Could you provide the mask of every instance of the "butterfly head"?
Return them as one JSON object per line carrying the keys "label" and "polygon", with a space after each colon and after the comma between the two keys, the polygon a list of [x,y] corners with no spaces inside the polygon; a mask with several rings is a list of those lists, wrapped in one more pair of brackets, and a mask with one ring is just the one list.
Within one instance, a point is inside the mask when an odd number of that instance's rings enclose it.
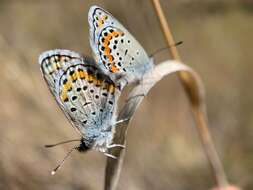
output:
{"label": "butterfly head", "polygon": [[78,146],[77,149],[79,152],[85,152],[90,149],[90,148],[84,139],[82,138],[80,142],[79,148]]}

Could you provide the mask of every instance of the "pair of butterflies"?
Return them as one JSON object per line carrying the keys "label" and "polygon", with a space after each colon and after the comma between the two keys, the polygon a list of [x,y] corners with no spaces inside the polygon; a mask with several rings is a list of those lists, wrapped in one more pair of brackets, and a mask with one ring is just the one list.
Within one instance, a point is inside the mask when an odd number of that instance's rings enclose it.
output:
{"label": "pair of butterflies", "polygon": [[90,44],[94,55],[94,59],[84,57],[77,53],[69,50],[63,50],[59,49],[46,51],[41,54],[39,58],[39,62],[43,76],[48,85],[51,92],[54,96],[57,102],[74,127],[82,135],[80,146],[74,148],[80,151],[84,151],[90,149],[94,149],[99,151],[110,157],[114,158],[116,157],[108,153],[109,149],[115,147],[123,147],[123,145],[113,144],[113,139],[117,116],[116,112],[117,106],[117,102],[123,88],[129,83],[135,82],[141,79],[144,73],[153,68],[153,63],[141,46],[122,24],[109,13],[103,9],[97,6],[92,6],[89,11],[88,16],[90,31]]}

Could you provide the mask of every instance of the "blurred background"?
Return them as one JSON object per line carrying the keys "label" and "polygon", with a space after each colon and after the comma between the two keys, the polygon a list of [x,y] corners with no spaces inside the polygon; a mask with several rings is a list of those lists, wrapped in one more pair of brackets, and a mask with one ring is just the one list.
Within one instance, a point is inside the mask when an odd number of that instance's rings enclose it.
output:
{"label": "blurred background", "polygon": [[[95,4],[103,7],[114,15],[137,38],[149,55],[166,45],[150,0],[142,0],[108,0],[104,1],[80,0],[31,1],[27,0],[0,0],[0,124],[0,189],[22,189],[28,190],[33,189],[64,190],[75,189],[95,190],[102,189],[104,182],[104,171],[106,158],[100,153],[93,151],[84,154],[74,153],[61,170],[55,176],[51,176],[50,172],[64,156],[73,145],[69,144],[46,150],[43,145],[70,139],[77,138],[78,134],[72,128],[52,97],[42,77],[37,60],[40,53],[48,49],[61,48],[70,49],[91,56],[91,50],[89,46],[89,37],[87,15],[90,6]],[[176,41],[185,41],[178,47],[184,62],[196,70],[203,79],[206,90],[206,98],[211,132],[230,182],[238,185],[247,190],[253,190],[253,94],[252,87],[253,55],[252,51],[253,37],[253,0],[163,0],[162,4]],[[214,183],[207,161],[203,152],[185,94],[176,76],[170,76],[155,86],[140,107],[134,118],[129,130],[126,156],[119,184],[118,190],[132,189],[159,190],[169,189],[178,190],[205,190],[211,188]],[[156,55],[156,60],[165,60],[170,58],[166,50]]]}

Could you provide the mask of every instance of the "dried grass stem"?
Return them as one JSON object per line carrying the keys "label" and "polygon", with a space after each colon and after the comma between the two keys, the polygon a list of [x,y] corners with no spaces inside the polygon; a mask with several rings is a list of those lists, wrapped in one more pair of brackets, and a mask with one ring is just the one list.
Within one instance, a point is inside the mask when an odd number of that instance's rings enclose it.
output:
{"label": "dried grass stem", "polygon": [[[191,104],[193,114],[200,137],[203,147],[205,153],[210,165],[218,187],[223,187],[228,185],[227,178],[221,162],[218,155],[211,137],[208,127],[204,97],[204,89],[201,81],[199,77],[196,73],[193,75],[183,71],[180,71],[178,74],[180,80],[189,98]],[[181,59],[178,52],[177,48],[178,47],[171,45],[175,43],[170,29],[167,21],[165,17],[159,0],[151,0],[155,9],[158,18],[164,35],[167,43],[170,48],[168,49],[172,57],[177,61],[181,61]]]}

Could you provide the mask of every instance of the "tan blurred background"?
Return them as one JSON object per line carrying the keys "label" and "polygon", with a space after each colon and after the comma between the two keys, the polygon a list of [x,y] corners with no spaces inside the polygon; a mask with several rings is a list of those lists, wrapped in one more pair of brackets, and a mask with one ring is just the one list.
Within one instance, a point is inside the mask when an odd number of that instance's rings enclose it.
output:
{"label": "tan blurred background", "polygon": [[[78,137],[56,104],[43,79],[37,63],[38,55],[43,51],[56,48],[62,48],[74,50],[85,54],[90,55],[87,13],[90,6],[94,4],[104,7],[123,23],[140,42],[149,54],[166,45],[151,3],[147,0],[108,0],[104,1],[80,0],[57,0],[53,1],[45,0],[0,0],[0,124],[0,189],[23,190],[37,189],[60,190],[78,189],[93,190],[102,189],[105,163],[105,158],[102,154],[92,151],[85,154],[74,153],[55,177],[51,176],[50,172],[73,145],[64,145],[51,149],[45,149],[42,145]],[[253,0],[162,0],[162,4],[176,41],[184,40],[184,44],[178,47],[183,60],[200,74],[205,84],[207,96],[208,113],[211,131],[226,171],[231,182],[240,186],[247,190],[253,190],[253,94],[252,87],[253,55],[252,51],[253,43]],[[213,186],[214,182],[201,147],[186,97],[176,77],[172,76],[165,79],[156,86],[142,104],[131,125],[128,135],[128,144],[125,162],[118,189],[123,190],[166,190],[206,190]],[[156,56],[161,61],[169,58],[166,51]]]}

